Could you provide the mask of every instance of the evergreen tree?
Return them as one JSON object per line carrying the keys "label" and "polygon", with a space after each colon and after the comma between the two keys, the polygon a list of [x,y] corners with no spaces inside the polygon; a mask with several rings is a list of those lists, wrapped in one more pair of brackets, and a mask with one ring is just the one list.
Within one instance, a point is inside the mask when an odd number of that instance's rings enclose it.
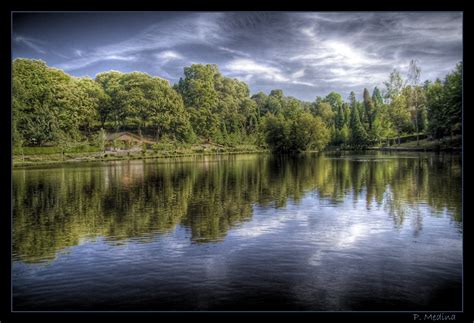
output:
{"label": "evergreen tree", "polygon": [[351,146],[358,149],[367,147],[368,142],[367,134],[361,122],[359,114],[358,103],[355,97],[355,93],[351,92],[350,96],[351,106],[351,116],[350,123],[351,135],[350,142]]}
{"label": "evergreen tree", "polygon": [[366,125],[366,129],[367,133],[371,135],[372,138],[373,136],[372,131],[372,127],[375,115],[375,109],[374,104],[367,89],[365,87],[364,89],[363,95],[364,109],[364,117],[363,121]]}

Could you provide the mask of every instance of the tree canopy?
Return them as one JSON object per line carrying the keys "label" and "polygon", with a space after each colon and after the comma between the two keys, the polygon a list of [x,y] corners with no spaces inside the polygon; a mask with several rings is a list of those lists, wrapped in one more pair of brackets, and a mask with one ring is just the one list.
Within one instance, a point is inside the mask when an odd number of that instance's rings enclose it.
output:
{"label": "tree canopy", "polygon": [[158,141],[164,138],[189,143],[197,140],[229,145],[250,143],[263,146],[279,152],[291,152],[309,150],[322,150],[328,145],[339,147],[363,148],[380,143],[394,136],[425,133],[437,138],[461,133],[462,121],[462,62],[442,80],[420,83],[421,70],[415,61],[411,62],[406,81],[398,70],[393,70],[381,91],[377,86],[371,91],[365,87],[362,92],[362,101],[358,101],[356,93],[352,91],[346,102],[341,94],[333,91],[324,97],[318,97],[311,103],[289,96],[285,96],[281,89],[273,89],[268,94],[261,92],[251,95],[248,85],[242,81],[222,75],[216,65],[195,64],[184,68],[183,75],[173,87],[167,80],[140,72],[123,73],[116,71],[109,71],[97,74],[94,79],[87,77],[74,77],[39,60],[15,59],[13,63],[12,78],[13,142],[16,147],[27,146],[60,145],[66,142],[90,140],[96,142],[99,134],[104,135],[104,131],[131,131],[154,138]]}

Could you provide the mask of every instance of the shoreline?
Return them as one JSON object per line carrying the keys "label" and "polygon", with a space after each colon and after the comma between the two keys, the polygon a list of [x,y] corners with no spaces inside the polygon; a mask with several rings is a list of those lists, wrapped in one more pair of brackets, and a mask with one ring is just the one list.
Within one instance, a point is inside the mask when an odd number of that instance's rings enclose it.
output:
{"label": "shoreline", "polygon": [[436,148],[426,148],[418,147],[420,148],[412,147],[383,147],[379,148],[368,148],[365,150],[369,150],[390,151],[403,151],[424,152],[460,152],[462,151],[462,147],[458,147],[442,148],[438,149]]}
{"label": "shoreline", "polygon": [[[50,166],[71,165],[81,163],[108,162],[111,161],[126,161],[152,159],[161,159],[183,157],[210,156],[221,156],[243,154],[250,154],[271,153],[271,151],[267,149],[251,149],[247,150],[241,150],[218,152],[212,151],[208,152],[180,153],[162,152],[158,154],[142,155],[113,155],[109,157],[99,156],[93,154],[85,155],[67,160],[58,160],[48,159],[36,161],[32,161],[18,162],[12,161],[12,169],[32,168],[38,166]],[[463,152],[461,147],[455,147],[440,149],[431,148],[393,147],[370,147],[362,150],[351,149],[328,150],[324,152],[330,153],[341,152],[362,151],[366,150],[370,151],[393,152],[432,152],[455,153]]]}
{"label": "shoreline", "polygon": [[163,152],[159,154],[147,155],[118,155],[110,157],[99,157],[92,154],[67,160],[49,160],[47,159],[38,161],[12,162],[12,169],[31,168],[37,166],[48,166],[71,165],[81,163],[107,162],[112,161],[126,161],[152,159],[160,159],[182,157],[209,156],[248,154],[268,153],[271,151],[264,149],[257,150],[242,150],[236,151],[214,152],[179,153]]}

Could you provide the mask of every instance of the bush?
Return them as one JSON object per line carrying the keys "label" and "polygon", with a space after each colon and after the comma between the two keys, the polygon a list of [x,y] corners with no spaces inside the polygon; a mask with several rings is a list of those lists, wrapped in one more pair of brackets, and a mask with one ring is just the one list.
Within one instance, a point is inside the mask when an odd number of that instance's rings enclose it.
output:
{"label": "bush", "polygon": [[56,154],[61,153],[61,149],[58,147],[23,147],[24,154],[27,155],[41,155]]}
{"label": "bush", "polygon": [[152,147],[153,151],[155,152],[170,151],[175,149],[174,145],[170,143],[166,142],[159,142],[152,145]]}
{"label": "bush", "polygon": [[[23,147],[23,153],[26,155],[42,155],[59,154],[62,152],[61,147],[52,146],[48,147]],[[77,153],[96,152],[100,151],[100,147],[92,146],[85,144],[86,145],[81,145],[69,148],[65,150],[65,153]],[[22,150],[18,149],[14,150],[14,154],[20,154]]]}

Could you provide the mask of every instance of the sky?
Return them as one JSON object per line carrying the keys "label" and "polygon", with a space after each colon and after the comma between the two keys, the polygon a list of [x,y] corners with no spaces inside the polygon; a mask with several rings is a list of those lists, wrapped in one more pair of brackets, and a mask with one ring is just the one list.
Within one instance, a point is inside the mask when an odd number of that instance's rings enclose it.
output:
{"label": "sky", "polygon": [[44,60],[49,66],[59,68],[74,76],[89,76],[94,78],[97,73],[112,70],[125,72],[140,71],[169,80],[174,85],[183,75],[183,68],[192,64],[217,64],[222,75],[246,81],[252,94],[262,91],[268,94],[273,89],[282,89],[285,95],[313,102],[317,96],[324,96],[333,91],[339,92],[346,100],[351,90],[361,97],[364,88],[372,90],[375,85],[381,88],[393,69],[398,69],[403,77],[407,75],[410,60],[414,59],[421,68],[421,81],[443,77],[455,68],[456,63],[462,61],[462,12],[139,12],[31,13],[15,12],[13,16],[12,33],[12,59],[20,57]]}

